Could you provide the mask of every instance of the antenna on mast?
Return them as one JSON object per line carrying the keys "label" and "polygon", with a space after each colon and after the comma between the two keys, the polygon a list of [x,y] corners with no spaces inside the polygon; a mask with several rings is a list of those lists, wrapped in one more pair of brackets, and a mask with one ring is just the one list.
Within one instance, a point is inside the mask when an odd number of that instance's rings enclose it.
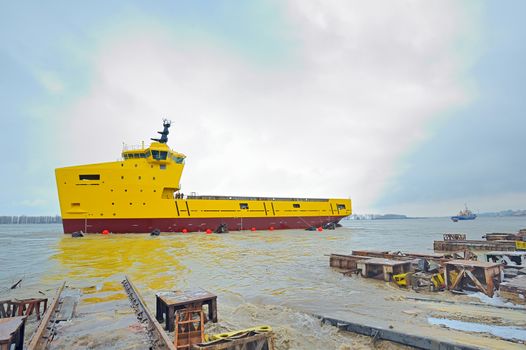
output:
{"label": "antenna on mast", "polygon": [[168,140],[169,129],[171,125],[171,121],[167,119],[163,118],[163,126],[164,128],[162,132],[160,131],[157,132],[162,136],[159,139],[151,138],[151,140],[156,141],[160,143],[166,144]]}

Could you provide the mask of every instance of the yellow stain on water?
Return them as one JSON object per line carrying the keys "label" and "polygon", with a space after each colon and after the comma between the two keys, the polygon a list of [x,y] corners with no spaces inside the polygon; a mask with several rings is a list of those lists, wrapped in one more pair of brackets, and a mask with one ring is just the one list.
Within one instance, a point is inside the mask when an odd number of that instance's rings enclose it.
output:
{"label": "yellow stain on water", "polygon": [[188,270],[184,263],[184,258],[187,248],[185,243],[175,237],[169,237],[165,239],[153,238],[146,235],[111,235],[107,236],[95,235],[89,235],[81,239],[65,237],[59,241],[56,254],[51,258],[59,263],[59,272],[47,277],[52,280],[64,280],[83,288],[84,293],[102,294],[102,296],[94,296],[85,300],[95,302],[125,298],[120,282],[124,275],[128,275],[133,281],[153,290],[171,289]]}

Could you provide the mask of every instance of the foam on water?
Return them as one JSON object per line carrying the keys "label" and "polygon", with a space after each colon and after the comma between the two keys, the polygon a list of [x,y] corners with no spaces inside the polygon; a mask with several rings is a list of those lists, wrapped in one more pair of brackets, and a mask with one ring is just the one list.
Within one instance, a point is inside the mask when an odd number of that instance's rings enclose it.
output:
{"label": "foam on water", "polygon": [[[151,309],[155,309],[155,291],[201,287],[217,294],[220,324],[208,326],[221,332],[265,324],[271,325],[277,334],[277,349],[347,348],[370,349],[370,338],[338,332],[335,327],[323,326],[309,314],[318,314],[350,321],[356,320],[380,327],[393,326],[421,333],[421,325],[426,323],[423,316],[406,315],[401,311],[415,307],[398,297],[406,292],[382,282],[344,276],[329,268],[327,253],[349,253],[353,249],[371,249],[417,251],[421,252],[432,251],[432,240],[441,238],[444,232],[465,232],[472,240],[491,230],[514,232],[526,226],[526,218],[477,219],[472,225],[456,224],[446,218],[425,220],[343,221],[344,227],[334,231],[312,232],[300,230],[247,232],[234,232],[222,235],[188,234],[163,234],[157,238],[146,234],[126,235],[90,235],[81,239],[63,235],[60,225],[0,225],[0,299],[34,297],[38,290],[51,297],[62,280],[66,280],[69,286],[80,289],[82,293],[78,318],[88,320],[88,330],[76,321],[64,326],[64,334],[69,334],[64,348],[82,334],[78,347],[102,348],[110,342],[113,348],[127,348],[132,343],[121,340],[129,333],[135,332],[134,317],[120,283],[126,274],[132,279]],[[10,290],[9,285],[23,278],[21,289]],[[106,339],[105,328],[112,330]]]}

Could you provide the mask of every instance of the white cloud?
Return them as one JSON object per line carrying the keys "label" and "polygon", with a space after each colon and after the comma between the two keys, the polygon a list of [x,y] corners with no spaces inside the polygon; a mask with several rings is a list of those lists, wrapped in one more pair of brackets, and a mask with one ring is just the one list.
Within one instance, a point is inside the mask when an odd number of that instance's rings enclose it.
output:
{"label": "white cloud", "polygon": [[36,77],[39,82],[49,93],[54,94],[61,94],[64,90],[64,85],[62,81],[57,74],[51,71],[39,70],[35,72]]}
{"label": "white cloud", "polygon": [[203,42],[183,44],[166,32],[140,28],[117,34],[93,57],[95,75],[90,92],[65,112],[69,134],[61,135],[68,146],[63,156],[66,164],[115,160],[120,154],[121,141],[136,143],[154,136],[161,127],[161,115],[174,121],[168,144],[189,157],[182,181],[184,192],[196,191],[203,194],[352,197],[357,211],[367,211],[397,170],[397,158],[424,139],[426,123],[448,109],[466,101],[469,97],[459,81],[459,70],[463,63],[455,54],[453,44],[463,32],[468,20],[460,15],[456,2],[442,1],[371,2],[327,1],[313,2],[289,1],[286,11],[290,32],[284,34],[295,43],[282,61],[267,64],[250,62],[243,56]]}

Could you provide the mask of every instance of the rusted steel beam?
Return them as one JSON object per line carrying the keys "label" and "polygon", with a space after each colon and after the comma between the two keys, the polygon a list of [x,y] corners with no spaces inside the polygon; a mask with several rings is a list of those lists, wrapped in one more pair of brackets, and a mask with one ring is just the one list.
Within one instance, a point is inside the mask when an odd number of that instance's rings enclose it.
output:
{"label": "rusted steel beam", "polygon": [[437,350],[479,350],[482,348],[450,342],[428,337],[414,335],[395,331],[390,329],[386,329],[359,324],[335,319],[318,315],[316,315],[322,322],[336,327],[341,330],[352,332],[372,337],[376,340],[382,339],[422,349]]}
{"label": "rusted steel beam", "polygon": [[362,260],[371,259],[371,257],[365,256],[351,255],[331,254],[329,262],[330,267],[332,267],[349,270],[357,270],[357,262]]}
{"label": "rusted steel beam", "polygon": [[445,233],[447,234],[443,234],[443,237],[444,241],[451,241],[466,240],[466,238],[467,238],[465,233]]}
{"label": "rusted steel beam", "polygon": [[500,296],[512,301],[516,304],[526,304],[526,275],[522,275],[500,284]]}
{"label": "rusted steel beam", "polygon": [[125,275],[125,280],[121,282],[130,300],[131,305],[135,312],[139,321],[144,324],[150,341],[151,349],[163,349],[176,350],[176,348],[152,313],[147,306],[137,289],[129,278]]}
{"label": "rusted steel beam", "polygon": [[53,334],[53,330],[49,329],[48,325],[57,311],[59,304],[60,297],[63,290],[66,282],[64,281],[59,289],[58,289],[53,301],[45,313],[43,317],[28,346],[28,350],[44,349],[47,345],[52,339]]}
{"label": "rusted steel beam", "polygon": [[514,241],[485,241],[479,240],[449,241],[434,241],[433,247],[435,251],[462,251],[466,250],[487,251],[497,250],[504,251],[515,251],[516,249]]}

